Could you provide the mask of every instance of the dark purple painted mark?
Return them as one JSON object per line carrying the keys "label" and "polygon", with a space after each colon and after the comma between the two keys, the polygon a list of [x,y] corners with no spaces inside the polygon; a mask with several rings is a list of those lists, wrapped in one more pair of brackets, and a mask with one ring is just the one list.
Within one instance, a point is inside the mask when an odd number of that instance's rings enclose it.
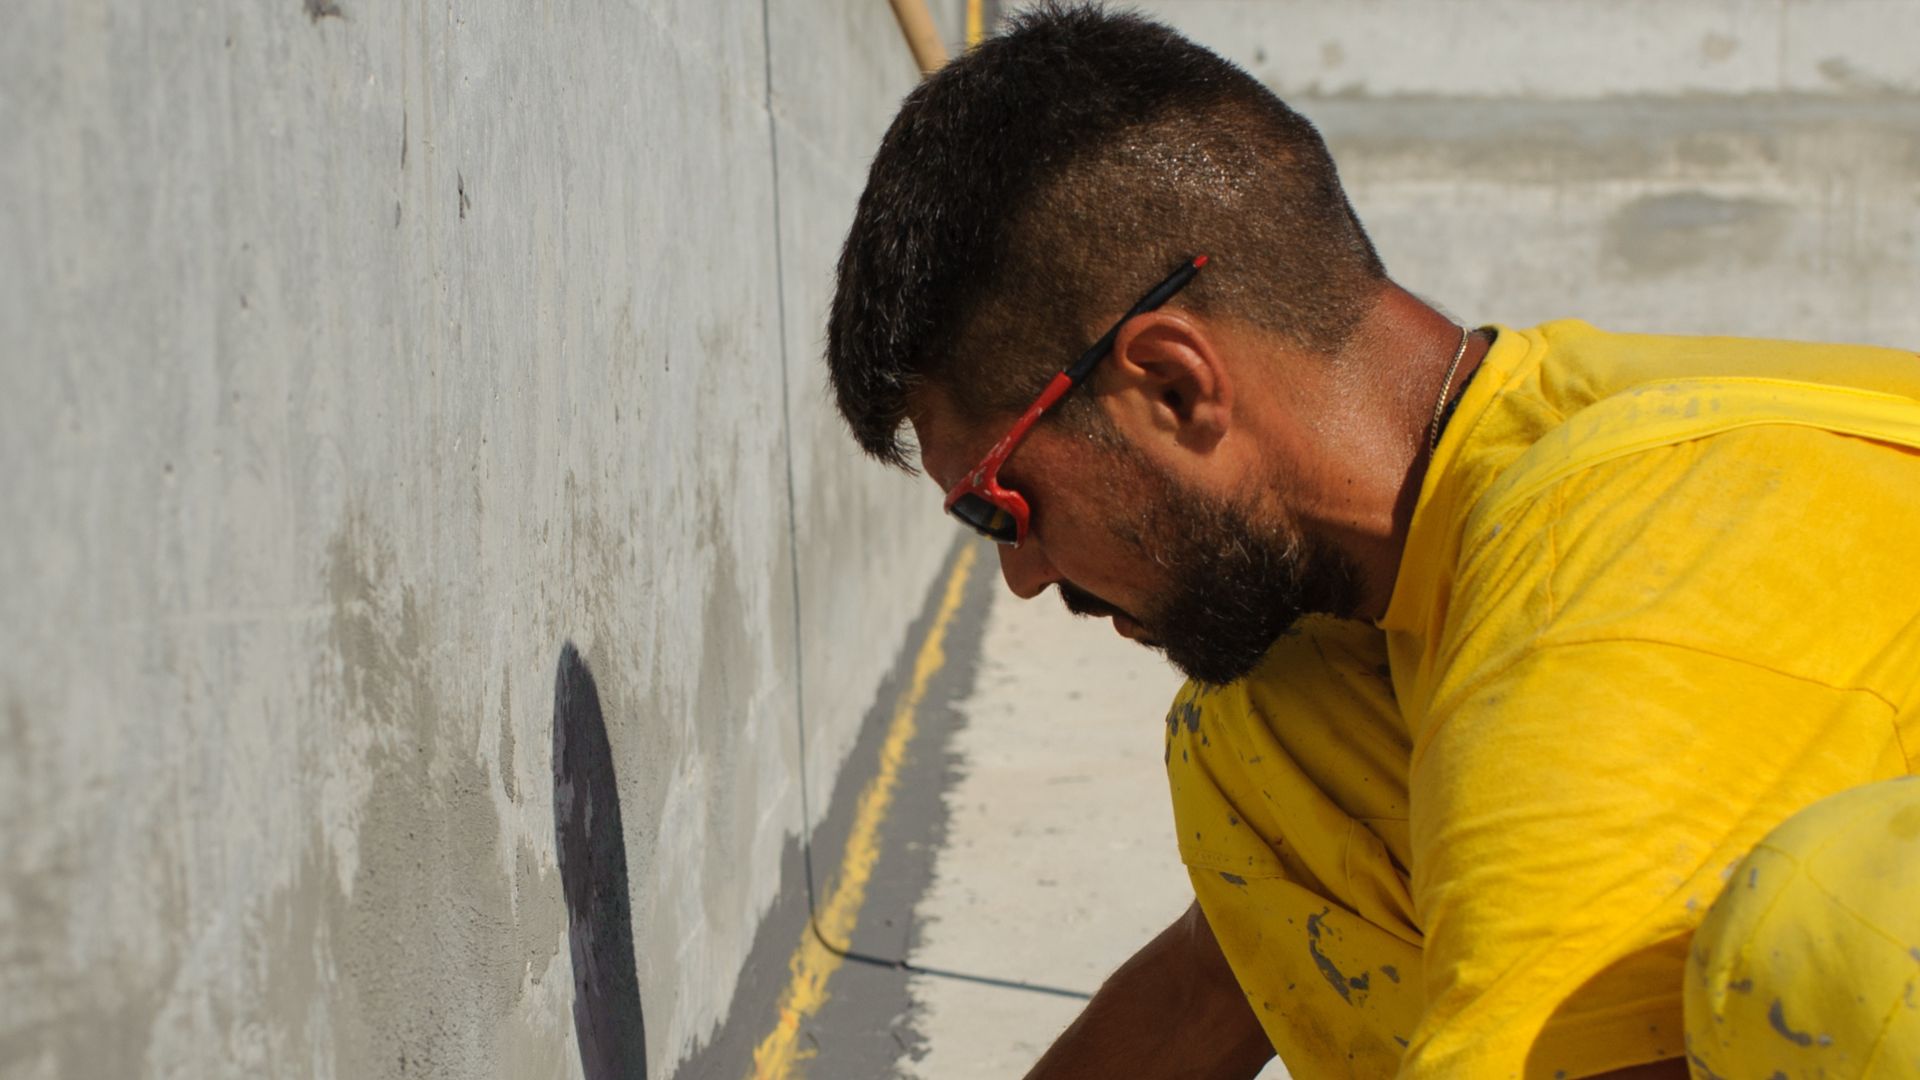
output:
{"label": "dark purple painted mark", "polygon": [[1229,883],[1240,886],[1244,886],[1247,884],[1246,879],[1238,875],[1224,871],[1219,871],[1220,876]]}
{"label": "dark purple painted mark", "polygon": [[1327,981],[1345,1001],[1352,1002],[1351,990],[1346,979],[1336,966],[1318,949],[1322,930],[1321,919],[1331,911],[1329,907],[1320,913],[1310,916],[1307,921],[1308,945],[1309,954],[1316,966]]}
{"label": "dark purple painted mark", "polygon": [[1789,1027],[1784,1016],[1783,1002],[1776,997],[1769,1008],[1768,1017],[1770,1024],[1778,1033],[1791,1042],[1802,1047],[1811,1045],[1814,1040],[1810,1033],[1795,1031]]}
{"label": "dark purple painted mark", "polygon": [[610,742],[594,678],[570,641],[562,647],[556,680],[553,740],[554,785],[553,796],[559,866],[568,916],[568,932],[574,979],[574,1019],[584,1075],[589,1080],[645,1080],[647,1071],[644,1026],[635,958],[624,834]]}
{"label": "dark purple painted mark", "polygon": [[1702,1080],[1727,1080],[1707,1066],[1706,1062],[1689,1049],[1686,1057],[1695,1075]]}

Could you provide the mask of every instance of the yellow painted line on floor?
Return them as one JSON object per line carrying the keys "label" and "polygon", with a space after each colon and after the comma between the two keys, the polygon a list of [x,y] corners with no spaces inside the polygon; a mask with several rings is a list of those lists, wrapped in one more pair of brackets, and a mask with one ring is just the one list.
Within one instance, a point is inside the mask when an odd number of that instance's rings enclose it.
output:
{"label": "yellow painted line on floor", "polygon": [[[860,795],[833,891],[817,912],[818,933],[846,948],[865,901],[870,878],[880,853],[880,830],[890,810],[908,746],[917,731],[917,712],[933,677],[947,662],[943,642],[964,597],[964,590],[978,553],[977,545],[968,544],[956,557],[939,608],[916,656],[910,684],[897,701],[880,753],[880,768]],[[798,1041],[801,1024],[816,1014],[829,997],[827,982],[844,961],[812,932],[805,933],[789,962],[791,978],[780,998],[775,1029],[755,1048],[751,1080],[784,1080],[791,1076],[797,1061],[812,1054],[799,1052]]]}

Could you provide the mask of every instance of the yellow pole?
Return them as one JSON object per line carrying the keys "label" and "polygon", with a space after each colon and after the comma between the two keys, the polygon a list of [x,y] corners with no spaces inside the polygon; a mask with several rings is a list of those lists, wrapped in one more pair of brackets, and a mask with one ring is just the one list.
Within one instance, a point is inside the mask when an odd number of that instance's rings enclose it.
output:
{"label": "yellow pole", "polygon": [[923,75],[930,74],[945,65],[948,58],[946,49],[924,0],[889,0],[908,44]]}
{"label": "yellow pole", "polygon": [[978,44],[984,35],[984,0],[967,0],[966,13],[966,42],[969,48]]}

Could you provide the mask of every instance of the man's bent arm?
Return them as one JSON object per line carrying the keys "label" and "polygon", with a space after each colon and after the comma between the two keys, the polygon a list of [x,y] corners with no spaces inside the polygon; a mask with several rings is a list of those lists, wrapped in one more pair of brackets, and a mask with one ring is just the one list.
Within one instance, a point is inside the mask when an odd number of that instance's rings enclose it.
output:
{"label": "man's bent arm", "polygon": [[1234,977],[1197,902],[1109,977],[1083,1011],[1028,1074],[1026,1080],[1072,1080],[1129,1076],[1147,1080],[1185,1078],[1200,1080],[1248,1080],[1273,1057],[1273,1049]]}

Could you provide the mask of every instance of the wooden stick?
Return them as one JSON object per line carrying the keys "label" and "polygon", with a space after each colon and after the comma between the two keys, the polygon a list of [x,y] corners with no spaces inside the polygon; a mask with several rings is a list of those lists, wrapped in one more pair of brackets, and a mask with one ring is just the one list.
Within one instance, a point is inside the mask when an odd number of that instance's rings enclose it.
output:
{"label": "wooden stick", "polygon": [[930,74],[946,64],[948,57],[947,51],[924,0],[889,0],[908,44],[923,75]]}

